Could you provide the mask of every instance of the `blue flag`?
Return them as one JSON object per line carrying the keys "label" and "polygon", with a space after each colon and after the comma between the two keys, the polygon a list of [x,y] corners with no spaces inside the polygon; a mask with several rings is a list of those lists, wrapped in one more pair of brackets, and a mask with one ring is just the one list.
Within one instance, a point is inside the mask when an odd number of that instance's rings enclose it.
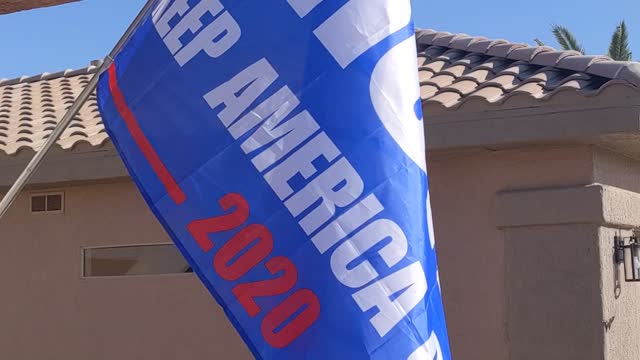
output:
{"label": "blue flag", "polygon": [[416,61],[416,47],[409,0],[276,0],[272,1],[208,0],[158,0],[101,78],[98,89],[100,110],[110,137],[152,211],[258,359],[451,359],[441,298],[429,205],[423,129]]}

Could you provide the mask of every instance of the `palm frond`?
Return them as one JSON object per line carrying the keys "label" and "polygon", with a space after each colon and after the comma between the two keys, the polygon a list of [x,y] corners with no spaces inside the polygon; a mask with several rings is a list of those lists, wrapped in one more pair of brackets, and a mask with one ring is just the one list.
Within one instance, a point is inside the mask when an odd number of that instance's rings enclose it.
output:
{"label": "palm frond", "polygon": [[539,38],[535,38],[534,41],[538,46],[545,46],[545,45]]}
{"label": "palm frond", "polygon": [[614,33],[609,47],[608,56],[615,60],[624,61],[630,61],[632,57],[632,53],[629,47],[628,33],[624,19],[616,28]]}
{"label": "palm frond", "polygon": [[562,49],[567,50],[572,50],[577,51],[583,54],[586,52],[580,43],[579,43],[575,37],[567,28],[560,25],[553,25],[552,30],[554,36],[560,45]]}

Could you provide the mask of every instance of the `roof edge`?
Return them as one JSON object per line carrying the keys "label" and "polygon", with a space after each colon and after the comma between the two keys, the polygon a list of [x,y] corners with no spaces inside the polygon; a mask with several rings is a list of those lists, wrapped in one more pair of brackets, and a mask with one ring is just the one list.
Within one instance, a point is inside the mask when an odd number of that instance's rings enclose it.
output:
{"label": "roof edge", "polygon": [[[500,149],[513,147],[552,144],[598,144],[604,137],[614,135],[635,135],[640,134],[640,125],[638,121],[640,114],[640,105],[628,105],[610,108],[570,110],[547,113],[512,112],[489,117],[476,113],[474,118],[468,118],[464,121],[449,122],[444,119],[436,120],[432,117],[430,122],[425,123],[425,141],[428,150],[432,151],[480,148]],[[634,152],[626,154],[635,158],[640,158],[640,144]],[[637,143],[637,137],[632,140]],[[609,121],[602,121],[605,117]]]}
{"label": "roof edge", "polygon": [[559,51],[549,46],[532,46],[522,43],[514,43],[501,39],[490,39],[483,37],[475,37],[462,33],[457,34],[446,32],[441,32],[431,29],[416,29],[416,39],[419,49],[430,46],[436,46],[473,53],[476,53],[518,61],[524,61],[536,65],[552,67],[560,69],[585,73],[614,80],[622,80],[640,88],[640,63],[628,61],[614,61],[610,57],[599,55],[583,55],[575,51]]}
{"label": "roof edge", "polygon": [[47,73],[47,72],[36,75],[30,76],[23,76],[10,79],[0,79],[0,86],[6,86],[27,83],[31,83],[40,81],[45,80],[51,80],[63,77],[70,77],[89,74],[94,74],[99,69],[103,62],[102,60],[95,60],[91,61],[89,65],[85,67],[77,69],[69,69],[52,73]]}

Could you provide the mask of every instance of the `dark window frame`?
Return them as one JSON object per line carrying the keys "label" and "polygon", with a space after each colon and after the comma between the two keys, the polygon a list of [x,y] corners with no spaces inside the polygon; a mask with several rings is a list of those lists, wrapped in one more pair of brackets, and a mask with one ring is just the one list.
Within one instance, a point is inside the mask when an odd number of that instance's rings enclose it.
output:
{"label": "dark window frame", "polygon": [[[61,214],[65,212],[65,195],[64,191],[51,191],[47,192],[41,192],[31,193],[29,197],[29,207],[30,213],[35,215],[42,214]],[[49,197],[60,196],[60,208],[53,210],[49,210],[49,204],[50,206]],[[34,211],[34,198],[41,198],[44,197],[44,210]]]}
{"label": "dark window frame", "polygon": [[[185,274],[193,274],[192,268],[184,258],[177,247],[172,243],[148,243],[146,244],[130,244],[99,246],[89,246],[81,248],[81,275],[82,279],[102,278],[138,277],[155,276],[169,276]],[[135,260],[135,255],[130,254],[130,250],[136,249],[141,250],[155,247],[170,247],[175,250],[175,254],[170,255],[174,259],[179,259],[180,263],[174,263],[175,267],[171,270],[161,271],[157,269],[164,267],[165,263],[161,266],[150,264],[154,271],[146,272],[141,272],[127,273],[130,269],[137,264],[133,263],[131,259]],[[109,252],[117,252],[118,248],[123,250],[122,259],[129,260],[132,267],[126,270],[126,264],[124,270],[119,271],[111,269],[111,272],[100,269],[98,270],[94,269],[95,264],[88,265],[86,261],[92,261],[98,257],[93,258],[91,252],[99,252],[102,250]],[[118,267],[117,260],[118,256],[111,255],[112,259],[106,258],[106,261],[116,261],[116,267]],[[110,265],[106,262],[101,266],[108,266]],[[148,256],[146,261],[151,260]]]}

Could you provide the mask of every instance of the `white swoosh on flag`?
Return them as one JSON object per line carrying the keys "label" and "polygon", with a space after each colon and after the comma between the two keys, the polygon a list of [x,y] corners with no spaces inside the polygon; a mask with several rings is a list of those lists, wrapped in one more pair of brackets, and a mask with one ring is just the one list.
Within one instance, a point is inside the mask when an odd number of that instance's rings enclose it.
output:
{"label": "white swoosh on flag", "polygon": [[411,36],[393,48],[380,59],[373,72],[370,84],[370,95],[375,109],[385,127],[404,152],[426,173],[426,164],[424,138],[424,131],[422,117],[416,114],[416,104],[420,99],[418,73],[415,61],[416,48],[415,37]]}

